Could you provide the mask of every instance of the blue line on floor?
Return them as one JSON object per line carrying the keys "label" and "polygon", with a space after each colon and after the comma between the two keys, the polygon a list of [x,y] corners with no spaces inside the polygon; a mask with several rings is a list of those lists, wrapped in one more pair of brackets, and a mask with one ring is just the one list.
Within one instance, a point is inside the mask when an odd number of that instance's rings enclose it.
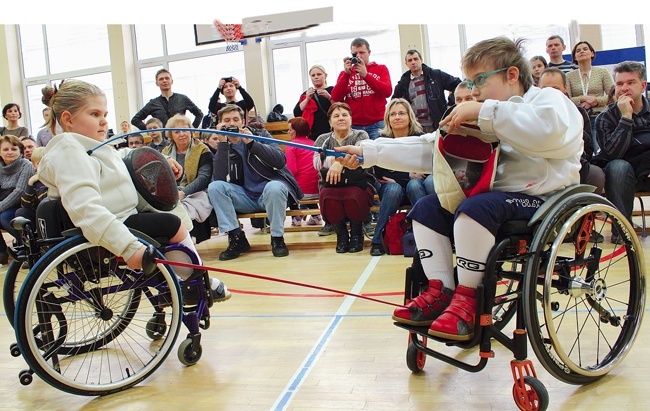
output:
{"label": "blue line on floor", "polygon": [[[311,351],[305,359],[271,408],[273,410],[278,411],[285,410],[301,385],[304,381],[329,340],[340,323],[341,319],[345,317],[356,298],[351,296],[346,296],[336,314]],[[355,284],[351,291],[353,293],[358,293],[363,287],[379,261],[379,257],[373,257]]]}

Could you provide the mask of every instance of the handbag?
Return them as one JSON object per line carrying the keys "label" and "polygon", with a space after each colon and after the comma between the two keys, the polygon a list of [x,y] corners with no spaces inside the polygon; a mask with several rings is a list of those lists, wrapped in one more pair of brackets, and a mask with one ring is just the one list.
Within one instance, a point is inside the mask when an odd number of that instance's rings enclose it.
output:
{"label": "handbag", "polygon": [[369,187],[373,187],[373,177],[361,168],[353,169],[344,168],[341,173],[341,177],[339,182],[335,184],[332,184],[326,181],[326,176],[329,169],[327,166],[320,169],[320,177],[324,187],[358,187],[364,190]]}

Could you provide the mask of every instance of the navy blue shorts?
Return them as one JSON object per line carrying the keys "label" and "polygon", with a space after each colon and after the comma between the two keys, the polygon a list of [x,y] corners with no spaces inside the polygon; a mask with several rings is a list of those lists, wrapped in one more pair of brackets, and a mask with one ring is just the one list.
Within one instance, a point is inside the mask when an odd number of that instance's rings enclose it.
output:
{"label": "navy blue shorts", "polygon": [[457,215],[462,212],[487,229],[495,236],[502,225],[509,220],[529,220],[544,201],[538,197],[520,193],[500,192],[493,191],[476,195],[468,198],[461,202],[454,215],[441,206],[437,194],[428,195],[420,199],[412,208],[408,215],[413,220],[418,222],[442,235],[446,236],[453,240],[453,224]]}

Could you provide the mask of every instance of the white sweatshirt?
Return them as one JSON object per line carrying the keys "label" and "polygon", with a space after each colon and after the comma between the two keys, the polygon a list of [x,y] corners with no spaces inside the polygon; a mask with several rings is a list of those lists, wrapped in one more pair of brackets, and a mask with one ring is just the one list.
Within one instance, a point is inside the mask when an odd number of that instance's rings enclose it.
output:
{"label": "white sweatshirt", "polygon": [[[479,113],[478,125],[483,132],[495,134],[500,141],[501,149],[493,190],[503,192],[517,192],[547,198],[556,191],[579,182],[580,159],[583,149],[582,129],[584,120],[571,100],[555,89],[531,87],[522,97],[516,96],[506,101],[486,100]],[[432,171],[434,134],[426,134],[421,136],[396,139],[382,138],[362,141],[364,168],[377,165],[388,169],[428,173]]]}
{"label": "white sweatshirt", "polygon": [[54,137],[47,145],[43,158],[38,167],[40,179],[48,188],[48,198],[61,198],[64,207],[74,225],[80,228],[88,241],[107,249],[111,252],[128,260],[142,245],[122,222],[131,215],[137,213],[138,195],[122,158],[129,150],[115,150],[111,145],[105,145],[88,156],[87,151],[99,145],[97,141],[76,133],[63,133]]}

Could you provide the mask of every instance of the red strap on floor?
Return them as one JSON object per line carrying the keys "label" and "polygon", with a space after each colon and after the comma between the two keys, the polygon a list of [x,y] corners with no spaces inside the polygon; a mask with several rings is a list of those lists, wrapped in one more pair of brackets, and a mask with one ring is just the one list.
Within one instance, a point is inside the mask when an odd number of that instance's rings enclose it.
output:
{"label": "red strap on floor", "polygon": [[397,307],[402,307],[403,305],[373,298],[362,295],[329,288],[286,280],[277,278],[254,274],[225,269],[180,262],[161,259],[155,259],[155,262],[160,264],[190,268],[201,270],[205,270],[218,272],[259,279],[277,282],[315,289],[335,293],[351,296],[376,302]]}

